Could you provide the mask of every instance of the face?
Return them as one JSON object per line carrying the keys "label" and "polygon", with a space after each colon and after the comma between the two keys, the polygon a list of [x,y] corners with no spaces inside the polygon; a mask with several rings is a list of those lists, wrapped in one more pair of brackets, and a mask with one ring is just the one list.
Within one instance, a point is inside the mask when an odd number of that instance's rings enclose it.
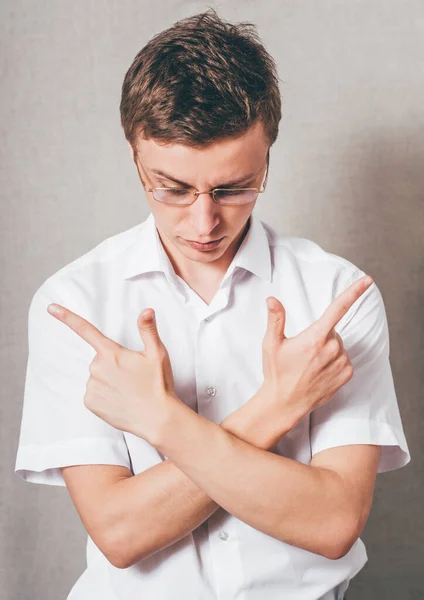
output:
{"label": "face", "polygon": [[[137,142],[138,159],[136,163],[140,176],[148,190],[154,187],[179,187],[177,180],[198,191],[208,191],[218,187],[231,187],[229,183],[247,177],[236,187],[261,187],[266,173],[268,146],[262,124],[259,120],[242,136],[216,142],[203,149],[196,149],[180,144],[160,145],[152,139],[147,140],[141,137]],[[184,206],[169,205],[156,201],[151,192],[145,192],[162,243],[177,273],[197,269],[195,263],[202,264],[211,263],[225,272],[243,239],[248,227],[248,221],[256,202],[240,205],[217,205],[209,194],[200,194],[193,204]],[[221,239],[216,247],[206,251],[192,247],[186,240],[204,243]],[[156,173],[158,169],[166,175]]]}

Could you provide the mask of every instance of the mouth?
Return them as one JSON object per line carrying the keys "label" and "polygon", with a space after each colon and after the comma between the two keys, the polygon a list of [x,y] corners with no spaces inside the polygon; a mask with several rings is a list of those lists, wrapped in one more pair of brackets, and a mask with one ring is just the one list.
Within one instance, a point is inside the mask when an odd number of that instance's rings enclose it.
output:
{"label": "mouth", "polygon": [[220,238],[220,239],[206,243],[200,243],[195,241],[189,240],[185,240],[192,248],[200,250],[210,250],[216,248],[224,238]]}

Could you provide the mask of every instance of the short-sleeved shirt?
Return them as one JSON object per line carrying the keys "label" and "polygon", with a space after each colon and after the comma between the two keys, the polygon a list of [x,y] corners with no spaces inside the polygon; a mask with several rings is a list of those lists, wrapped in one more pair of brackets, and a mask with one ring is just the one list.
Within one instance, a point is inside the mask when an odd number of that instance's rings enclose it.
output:
{"label": "short-sleeved shirt", "polygon": [[[276,296],[286,308],[285,336],[293,337],[312,324],[341,292],[365,273],[348,260],[327,251],[310,239],[280,234],[252,213],[248,231],[209,305],[175,272],[158,235],[153,214],[132,228],[110,237],[54,273],[37,289],[30,304],[28,327],[29,350],[20,437],[15,472],[28,482],[65,486],[59,467],[68,465],[105,464],[126,466],[135,475],[167,459],[144,439],[111,426],[86,408],[83,401],[94,349],[73,331],[47,312],[48,303],[57,302],[85,318],[110,338],[133,351],[145,349],[137,327],[137,318],[145,308],[154,307],[159,334],[170,355],[177,396],[191,408],[216,424],[250,400],[263,383],[262,344],[267,325],[266,297]],[[205,522],[177,542],[123,570],[113,566],[87,535],[87,567],[70,591],[67,600],[87,600],[98,596],[105,600],[132,600],[139,598],[166,600],[233,600],[314,600],[319,597],[336,598],[368,560],[365,545],[359,537],[346,556],[334,561],[279,540],[256,529],[219,507]],[[277,442],[272,452],[307,465],[315,454],[327,448],[355,444],[373,444],[382,446],[378,473],[403,467],[410,461],[389,360],[389,330],[382,296],[375,281],[347,312],[336,327],[354,367],[354,375],[326,404],[313,410]]]}

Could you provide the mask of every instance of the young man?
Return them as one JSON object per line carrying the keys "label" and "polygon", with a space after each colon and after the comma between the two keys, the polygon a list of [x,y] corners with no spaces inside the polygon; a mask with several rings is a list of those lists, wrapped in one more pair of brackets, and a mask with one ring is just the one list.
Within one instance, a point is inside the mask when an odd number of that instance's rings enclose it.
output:
{"label": "young man", "polygon": [[[370,512],[376,473],[400,468],[410,460],[395,393],[389,359],[389,336],[383,299],[377,286],[357,266],[304,238],[281,236],[252,212],[267,184],[270,149],[277,136],[282,109],[274,63],[248,24],[230,25],[212,10],[183,20],[154,37],[136,56],[123,82],[120,120],[151,211],[145,222],[111,237],[49,277],[34,294],[29,311],[29,354],[21,434],[15,470],[25,481],[67,486],[87,534],[87,568],[69,593],[68,600],[115,599],[200,600],[310,600],[343,598],[350,581],[368,561],[360,535]],[[59,313],[49,313],[52,303],[59,305]]]}

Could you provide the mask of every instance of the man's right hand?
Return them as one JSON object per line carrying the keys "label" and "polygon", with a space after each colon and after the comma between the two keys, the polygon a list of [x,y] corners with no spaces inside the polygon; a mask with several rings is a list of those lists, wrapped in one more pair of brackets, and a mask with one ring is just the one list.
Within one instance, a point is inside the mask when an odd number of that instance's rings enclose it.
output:
{"label": "man's right hand", "polygon": [[287,338],[284,333],[286,314],[283,305],[274,297],[267,298],[268,314],[268,322],[262,348],[264,382],[256,395],[263,398],[267,405],[273,407],[274,416],[280,415],[286,429],[288,421],[294,427],[297,422],[316,408],[326,403],[353,375],[353,366],[345,349],[341,336],[333,329],[358,298],[369,288],[373,281],[370,276],[363,276],[352,284],[331,303],[320,318],[299,334],[291,338]]}

